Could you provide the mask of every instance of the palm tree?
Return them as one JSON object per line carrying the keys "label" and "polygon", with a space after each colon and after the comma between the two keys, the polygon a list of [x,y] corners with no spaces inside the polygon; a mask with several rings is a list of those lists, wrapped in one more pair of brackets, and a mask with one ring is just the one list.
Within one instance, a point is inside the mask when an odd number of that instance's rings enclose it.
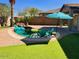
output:
{"label": "palm tree", "polygon": [[10,26],[13,26],[13,18],[14,20],[13,15],[13,5],[15,4],[15,0],[9,0],[9,1],[11,5],[11,17],[10,24],[11,22]]}

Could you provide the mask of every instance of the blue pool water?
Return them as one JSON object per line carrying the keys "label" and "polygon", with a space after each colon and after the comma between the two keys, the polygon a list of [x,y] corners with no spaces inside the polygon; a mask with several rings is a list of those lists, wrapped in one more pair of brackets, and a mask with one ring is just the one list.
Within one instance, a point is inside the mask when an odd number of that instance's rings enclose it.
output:
{"label": "blue pool water", "polygon": [[22,36],[24,36],[30,38],[38,38],[46,36],[48,36],[52,35],[52,31],[43,30],[33,31],[25,29],[24,27],[15,25],[14,28],[14,32]]}

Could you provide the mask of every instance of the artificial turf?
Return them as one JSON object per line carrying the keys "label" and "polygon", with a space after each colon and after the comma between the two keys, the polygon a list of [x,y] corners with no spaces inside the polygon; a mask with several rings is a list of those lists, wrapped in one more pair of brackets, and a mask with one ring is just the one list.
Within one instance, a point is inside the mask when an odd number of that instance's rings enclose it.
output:
{"label": "artificial turf", "polygon": [[30,46],[24,45],[11,46],[5,47],[0,47],[0,59],[67,59],[67,58],[62,49],[60,45],[57,40],[55,41],[52,42],[52,41],[47,44],[42,44],[44,45],[40,44],[42,45],[38,44],[40,45],[28,45]]}
{"label": "artificial turf", "polygon": [[79,33],[75,33],[75,34],[68,35],[59,40],[58,41],[64,51],[64,52],[66,55],[68,59],[79,59]]}

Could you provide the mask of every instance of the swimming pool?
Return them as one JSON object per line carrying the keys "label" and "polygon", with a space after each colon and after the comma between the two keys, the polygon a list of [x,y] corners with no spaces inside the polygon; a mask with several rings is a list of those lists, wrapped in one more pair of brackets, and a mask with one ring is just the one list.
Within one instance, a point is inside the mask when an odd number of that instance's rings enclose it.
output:
{"label": "swimming pool", "polygon": [[38,38],[50,36],[52,35],[52,30],[50,31],[43,29],[33,29],[29,27],[25,28],[23,26],[19,26],[15,25],[14,28],[14,32],[18,34],[19,35],[29,38]]}

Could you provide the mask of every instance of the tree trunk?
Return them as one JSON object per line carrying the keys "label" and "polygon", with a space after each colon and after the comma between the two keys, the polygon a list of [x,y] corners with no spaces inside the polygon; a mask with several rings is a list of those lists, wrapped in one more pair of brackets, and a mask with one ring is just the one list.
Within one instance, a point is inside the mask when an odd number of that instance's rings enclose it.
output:
{"label": "tree trunk", "polygon": [[14,20],[13,15],[13,4],[11,4],[11,14],[10,25],[12,28],[13,24],[13,18]]}

